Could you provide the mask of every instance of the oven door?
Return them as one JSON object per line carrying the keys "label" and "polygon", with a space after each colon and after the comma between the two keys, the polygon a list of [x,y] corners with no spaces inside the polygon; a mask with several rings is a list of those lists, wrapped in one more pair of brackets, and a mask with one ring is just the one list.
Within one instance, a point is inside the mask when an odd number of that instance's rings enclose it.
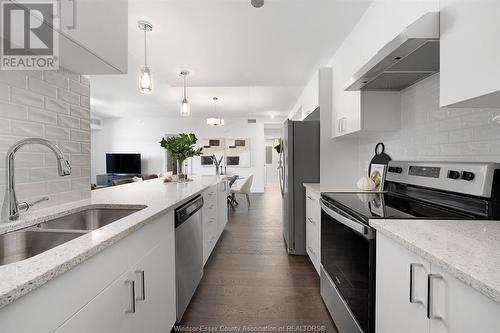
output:
{"label": "oven door", "polygon": [[331,299],[330,311],[335,320],[339,321],[339,326],[345,326],[345,331],[352,331],[368,333],[374,332],[375,280],[375,230],[364,223],[351,216],[330,202],[321,199],[321,262],[324,273],[328,276],[322,279],[322,291],[326,290],[323,284],[332,284],[331,291],[326,292]]}

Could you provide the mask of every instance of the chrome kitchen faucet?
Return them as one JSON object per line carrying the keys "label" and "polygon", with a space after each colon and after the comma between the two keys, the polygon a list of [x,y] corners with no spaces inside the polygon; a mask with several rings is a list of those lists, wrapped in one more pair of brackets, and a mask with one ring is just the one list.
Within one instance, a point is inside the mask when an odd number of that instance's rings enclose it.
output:
{"label": "chrome kitchen faucet", "polygon": [[71,167],[61,151],[56,145],[46,139],[38,138],[28,138],[19,141],[10,147],[6,156],[6,175],[7,179],[6,183],[7,185],[1,213],[1,221],[4,222],[12,221],[18,219],[20,210],[25,211],[29,210],[32,206],[40,202],[48,200],[48,196],[31,203],[24,202],[20,203],[17,200],[15,190],[14,159],[16,152],[25,145],[34,144],[38,144],[43,145],[51,149],[57,157],[58,172],[59,176],[66,176],[71,174]]}

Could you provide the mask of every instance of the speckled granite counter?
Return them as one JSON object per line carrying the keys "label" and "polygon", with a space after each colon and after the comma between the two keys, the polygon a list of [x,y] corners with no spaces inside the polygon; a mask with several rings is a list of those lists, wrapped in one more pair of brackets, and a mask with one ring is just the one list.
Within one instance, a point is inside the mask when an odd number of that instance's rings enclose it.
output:
{"label": "speckled granite counter", "polygon": [[215,176],[196,177],[194,181],[183,183],[163,183],[163,179],[158,179],[101,189],[93,191],[90,199],[80,201],[23,214],[19,221],[7,223],[0,223],[0,234],[35,225],[42,222],[79,211],[88,206],[103,207],[113,207],[125,205],[129,207],[146,206],[146,208],[110,224],[33,257],[11,264],[0,266],[0,308],[35,289],[120,240],[161,215],[185,202],[208,187],[216,184],[222,180]]}
{"label": "speckled granite counter", "polygon": [[487,296],[500,303],[500,221],[435,221],[413,220],[370,220],[370,224],[379,232],[394,240],[410,250],[442,268],[449,273]]}

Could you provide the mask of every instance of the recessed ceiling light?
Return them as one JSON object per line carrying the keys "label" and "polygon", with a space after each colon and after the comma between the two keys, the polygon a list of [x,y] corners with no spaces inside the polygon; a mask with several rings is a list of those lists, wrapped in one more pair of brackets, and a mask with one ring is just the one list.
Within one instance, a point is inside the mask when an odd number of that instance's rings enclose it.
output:
{"label": "recessed ceiling light", "polygon": [[264,3],[264,0],[251,0],[251,2],[252,6],[256,8],[260,8],[263,7]]}

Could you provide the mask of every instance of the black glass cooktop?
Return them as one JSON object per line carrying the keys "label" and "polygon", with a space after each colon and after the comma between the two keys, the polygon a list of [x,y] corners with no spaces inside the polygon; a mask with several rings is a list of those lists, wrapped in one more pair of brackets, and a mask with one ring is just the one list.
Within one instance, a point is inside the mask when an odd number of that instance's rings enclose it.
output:
{"label": "black glass cooktop", "polygon": [[492,218],[490,212],[491,210],[489,202],[473,198],[440,193],[419,193],[421,197],[409,196],[394,192],[378,193],[343,193],[331,192],[322,194],[322,198],[329,203],[358,219],[366,222],[370,219],[469,219],[485,219]]}

